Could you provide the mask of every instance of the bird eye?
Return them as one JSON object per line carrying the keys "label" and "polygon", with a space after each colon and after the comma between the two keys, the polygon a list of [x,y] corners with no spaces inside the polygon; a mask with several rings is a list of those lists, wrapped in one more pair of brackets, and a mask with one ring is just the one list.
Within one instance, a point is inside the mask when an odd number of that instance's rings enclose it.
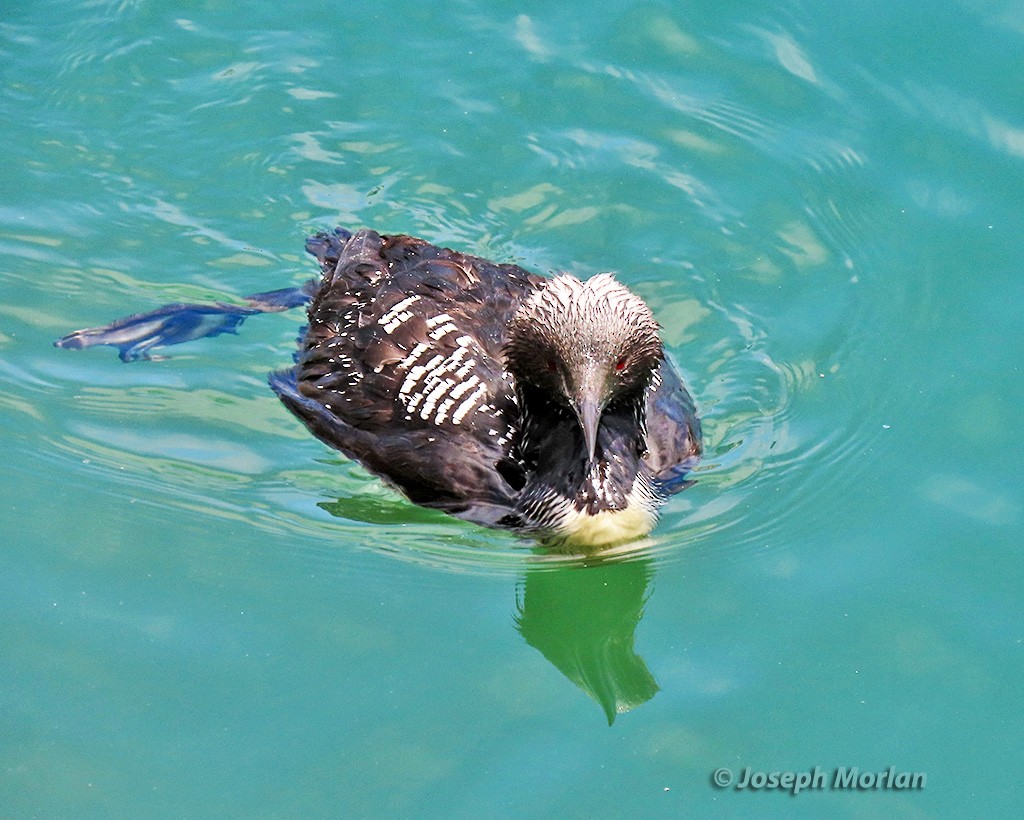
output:
{"label": "bird eye", "polygon": [[548,358],[546,364],[548,372],[553,373],[557,372],[557,365],[553,358]]}
{"label": "bird eye", "polygon": [[626,365],[626,359],[622,358],[617,361],[615,365],[615,369],[616,373],[621,372],[625,369]]}

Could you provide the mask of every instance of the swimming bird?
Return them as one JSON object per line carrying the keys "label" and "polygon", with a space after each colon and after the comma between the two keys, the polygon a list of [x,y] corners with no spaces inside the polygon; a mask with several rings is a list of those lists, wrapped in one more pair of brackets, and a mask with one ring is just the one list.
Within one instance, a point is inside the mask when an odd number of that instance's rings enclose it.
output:
{"label": "swimming bird", "polygon": [[[656,322],[648,305],[607,273],[582,281],[568,274],[545,279],[512,264],[498,264],[404,235],[383,236],[369,229],[351,233],[341,228],[307,239],[307,249],[320,261],[322,279],[295,290],[249,296],[249,307],[226,313],[224,327],[211,326],[209,306],[176,305],[63,337],[58,346],[116,345],[126,361],[162,344],[233,330],[249,313],[283,309],[311,296],[308,318],[292,368],[270,374],[270,387],[318,439],[358,462],[413,501],[486,526],[513,529],[547,540],[595,548],[635,539],[652,530],[662,501],[691,483],[685,476],[701,458],[701,429],[692,398],[665,353]],[[186,331],[167,330],[168,310],[182,314]]]}

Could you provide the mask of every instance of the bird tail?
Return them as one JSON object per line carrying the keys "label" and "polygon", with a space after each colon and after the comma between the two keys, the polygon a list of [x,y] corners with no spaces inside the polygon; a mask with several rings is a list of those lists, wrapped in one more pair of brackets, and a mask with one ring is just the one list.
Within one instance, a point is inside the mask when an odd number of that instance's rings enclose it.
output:
{"label": "bird tail", "polygon": [[347,242],[352,236],[351,232],[338,226],[331,232],[319,232],[307,238],[305,246],[307,252],[315,256],[325,272],[334,270]]}

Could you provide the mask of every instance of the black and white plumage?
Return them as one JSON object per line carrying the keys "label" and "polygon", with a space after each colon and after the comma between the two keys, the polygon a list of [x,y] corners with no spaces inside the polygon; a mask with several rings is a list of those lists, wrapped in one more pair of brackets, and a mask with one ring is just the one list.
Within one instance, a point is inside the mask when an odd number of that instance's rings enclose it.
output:
{"label": "black and white plumage", "polygon": [[497,264],[406,236],[339,230],[310,237],[306,247],[320,262],[323,277],[300,288],[256,294],[246,299],[247,306],[173,305],[67,335],[55,344],[72,349],[106,343],[118,347],[124,361],[148,357],[152,348],[234,330],[249,314],[287,309],[312,299],[293,368],[271,374],[270,384],[281,400],[319,439],[359,462],[416,502],[483,525],[513,529],[586,546],[602,546],[636,538],[653,528],[661,501],[689,484],[685,477],[701,456],[701,432],[692,399],[665,354],[649,306],[606,273],[584,282],[566,274],[548,280],[510,264]]}
{"label": "black and white plumage", "polygon": [[567,275],[545,280],[514,265],[500,265],[407,237],[340,231],[311,238],[306,247],[319,258],[324,275],[309,309],[309,322],[293,369],[271,376],[273,390],[319,439],[355,459],[417,502],[484,525],[514,528],[594,546],[630,540],[651,530],[660,500],[685,486],[684,475],[701,457],[700,426],[690,396],[664,354],[656,322],[645,303],[605,273],[584,282]]}

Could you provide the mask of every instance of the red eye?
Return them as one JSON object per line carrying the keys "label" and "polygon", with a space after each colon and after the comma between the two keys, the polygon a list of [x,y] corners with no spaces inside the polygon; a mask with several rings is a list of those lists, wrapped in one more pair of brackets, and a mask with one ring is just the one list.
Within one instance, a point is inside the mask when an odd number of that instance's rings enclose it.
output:
{"label": "red eye", "polygon": [[617,361],[615,365],[615,371],[620,372],[624,370],[626,366],[626,361],[624,358]]}

